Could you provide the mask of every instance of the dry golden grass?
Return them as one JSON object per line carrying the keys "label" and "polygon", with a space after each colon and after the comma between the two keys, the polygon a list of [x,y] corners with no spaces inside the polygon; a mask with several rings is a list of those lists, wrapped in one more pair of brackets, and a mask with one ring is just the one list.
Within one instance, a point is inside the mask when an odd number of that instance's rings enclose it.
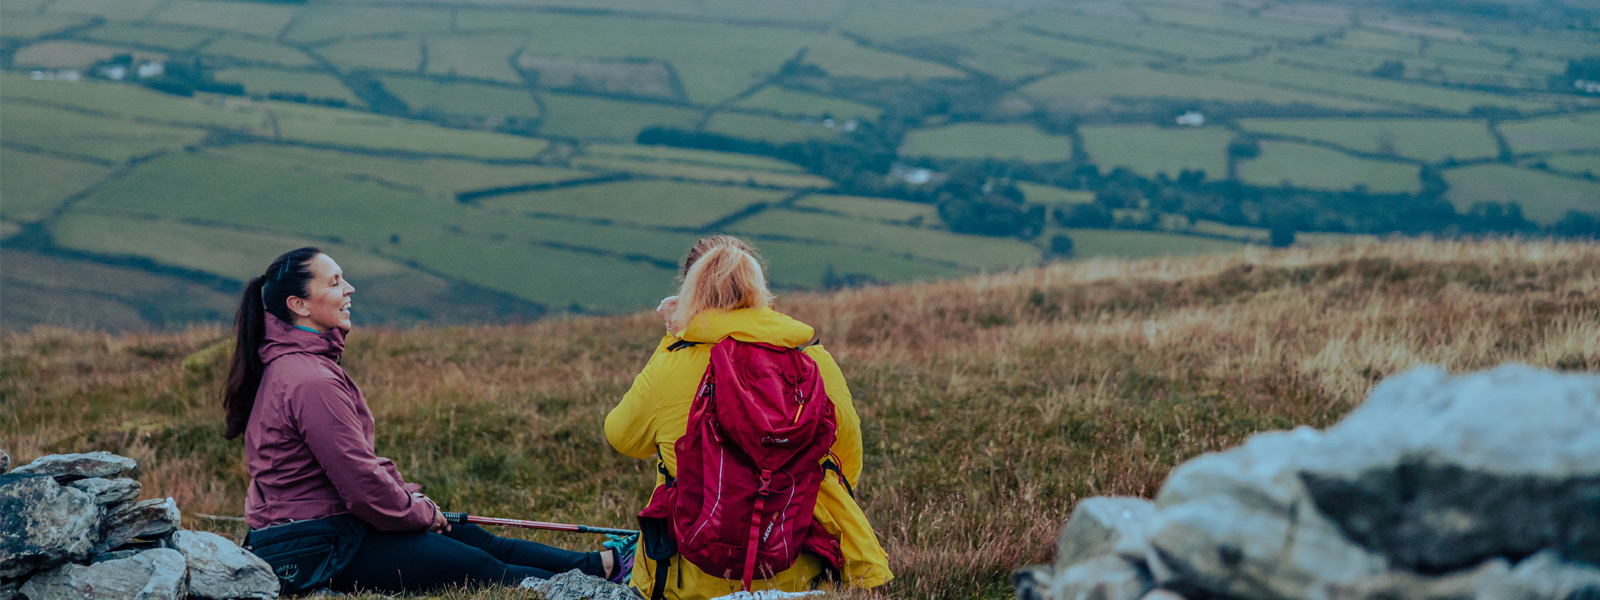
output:
{"label": "dry golden grass", "polygon": [[[1234,445],[1253,432],[1305,424],[1325,427],[1355,405],[1377,379],[1424,362],[1466,371],[1513,360],[1563,370],[1600,371],[1600,245],[1507,241],[1471,242],[1399,241],[1355,247],[1249,251],[1227,256],[1133,261],[1096,260],[939,283],[785,297],[781,308],[818,327],[850,381],[863,422],[867,467],[858,491],[900,578],[886,588],[890,597],[1006,597],[1010,569],[1049,560],[1056,531],[1079,497],[1108,494],[1151,495],[1172,467],[1193,455]],[[601,422],[652,350],[661,329],[652,314],[517,326],[359,330],[344,363],[367,394],[379,424],[379,449],[449,509],[493,515],[627,526],[648,495],[653,466],[613,454],[601,436]],[[246,482],[238,444],[220,440],[219,359],[180,366],[183,357],[226,335],[221,327],[206,326],[171,335],[109,335],[48,329],[6,336],[0,379],[0,445],[24,461],[42,453],[106,449],[138,458],[146,496],[177,497],[188,526],[239,535],[238,525],[198,518],[197,513],[239,515]],[[514,590],[454,591],[450,598],[522,598]],[[535,538],[576,547],[598,541],[540,534]]]}

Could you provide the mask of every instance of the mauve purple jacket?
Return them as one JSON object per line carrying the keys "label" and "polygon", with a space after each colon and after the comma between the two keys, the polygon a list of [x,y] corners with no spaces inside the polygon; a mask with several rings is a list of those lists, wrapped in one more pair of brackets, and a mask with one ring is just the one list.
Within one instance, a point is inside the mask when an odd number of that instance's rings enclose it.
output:
{"label": "mauve purple jacket", "polygon": [[299,329],[268,313],[260,356],[266,367],[245,434],[246,466],[252,479],[245,506],[248,527],[259,529],[283,523],[352,513],[382,531],[419,531],[431,525],[436,508],[432,501],[414,494],[422,486],[404,482],[392,461],[374,454],[374,420],[361,392],[336,362],[345,348],[342,330],[317,333]]}

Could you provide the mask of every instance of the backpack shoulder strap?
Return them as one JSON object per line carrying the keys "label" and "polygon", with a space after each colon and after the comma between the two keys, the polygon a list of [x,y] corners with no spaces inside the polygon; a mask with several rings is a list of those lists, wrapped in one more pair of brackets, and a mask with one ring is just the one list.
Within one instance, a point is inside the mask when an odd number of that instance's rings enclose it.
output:
{"label": "backpack shoulder strap", "polygon": [[831,450],[821,464],[824,471],[832,470],[836,473],[841,483],[851,498],[855,497],[853,487],[847,479],[837,461],[837,457]]}
{"label": "backpack shoulder strap", "polygon": [[667,347],[666,350],[670,352],[674,352],[686,348],[692,347],[701,344],[701,342],[694,342],[684,339],[680,339]]}

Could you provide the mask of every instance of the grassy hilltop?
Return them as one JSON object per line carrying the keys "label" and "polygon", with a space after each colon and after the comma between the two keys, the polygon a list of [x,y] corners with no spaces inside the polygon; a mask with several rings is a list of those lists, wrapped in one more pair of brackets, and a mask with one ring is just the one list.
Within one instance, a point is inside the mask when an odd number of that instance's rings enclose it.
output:
{"label": "grassy hilltop", "polygon": [[[1409,241],[1340,248],[1257,251],[1187,259],[1097,260],[945,282],[782,297],[781,308],[816,326],[848,377],[862,418],[867,466],[858,492],[900,578],[888,587],[890,598],[1008,598],[1008,573],[1016,566],[1049,560],[1057,529],[1079,497],[1108,494],[1150,495],[1176,463],[1203,452],[1229,447],[1255,431],[1331,423],[1357,403],[1377,380],[1419,363],[1466,371],[1513,360],[1563,370],[1600,371],[1600,246],[1592,244]],[[611,453],[600,435],[603,416],[624,392],[661,333],[653,313],[508,326],[359,330],[343,362],[367,394],[379,424],[378,448],[446,507],[486,514],[612,525],[628,524],[648,496],[652,466]],[[145,496],[173,496],[184,510],[186,527],[241,534],[240,525],[199,515],[240,515],[246,483],[239,444],[221,440],[221,355],[184,364],[185,357],[226,335],[214,324],[166,334],[113,335],[47,328],[5,335],[0,364],[0,440],[21,461],[48,452],[110,450],[139,459]],[[468,598],[520,598],[528,595],[501,590],[456,594]],[[568,545],[596,541],[563,535],[541,537]]]}
{"label": "grassy hilltop", "polygon": [[[649,307],[687,245],[707,232],[734,232],[761,242],[785,291],[932,280],[1040,264],[1056,259],[1227,253],[1292,230],[1301,244],[1336,243],[1392,233],[1600,236],[1600,97],[1575,84],[1600,80],[1600,16],[1592,3],[1510,0],[1394,4],[1359,0],[1080,0],[1041,4],[934,0],[354,0],[305,2],[213,0],[6,0],[0,4],[0,242],[7,264],[0,277],[1,328],[43,324],[165,330],[228,317],[232,296],[273,255],[306,243],[325,247],[366,281],[363,320],[391,325],[528,321],[552,314],[620,314]],[[1191,111],[1204,115],[1203,127],[1177,125]]]}

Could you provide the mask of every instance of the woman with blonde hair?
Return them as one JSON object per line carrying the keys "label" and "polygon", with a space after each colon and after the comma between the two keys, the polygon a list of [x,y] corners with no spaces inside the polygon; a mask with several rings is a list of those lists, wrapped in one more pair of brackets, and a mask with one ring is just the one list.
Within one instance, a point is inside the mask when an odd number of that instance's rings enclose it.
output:
{"label": "woman with blonde hair", "polygon": [[[808,406],[805,391],[783,387],[799,397],[793,420],[819,423],[805,444],[822,446],[787,448],[802,462],[790,479],[801,497],[814,493],[814,508],[792,520],[794,527],[806,531],[802,552],[792,551],[788,558],[765,562],[754,580],[751,566],[757,563],[756,525],[768,519],[763,541],[771,541],[776,514],[791,508],[757,503],[752,513],[747,506],[729,530],[738,533],[706,544],[693,539],[655,539],[643,513],[640,521],[647,533],[635,555],[631,584],[647,598],[706,599],[732,594],[741,590],[803,592],[829,580],[859,589],[879,586],[892,579],[885,555],[854,495],[861,482],[862,448],[860,424],[841,370],[826,350],[815,342],[813,328],[773,309],[762,263],[753,248],[734,236],[716,236],[698,241],[681,265],[682,288],[658,308],[669,331],[618,406],[606,417],[606,438],[622,454],[641,459],[657,458],[657,489],[647,513],[655,510],[662,498],[684,487],[680,476],[696,480],[696,470],[718,468],[705,479],[738,479],[690,452],[733,437],[748,424],[727,422],[722,405],[715,409],[724,422],[709,420],[713,358],[727,371],[752,370],[749,365],[727,364],[728,356],[755,356],[727,352],[727,339],[793,363],[799,374],[780,376],[791,383],[809,379],[814,399]],[[711,512],[693,515],[686,523],[694,529],[723,526],[719,505],[705,502]],[[731,567],[707,570],[705,553],[722,551]],[[784,475],[754,466],[761,479],[760,499],[767,500],[769,480]],[[743,503],[731,493],[726,499],[717,486],[716,501],[727,504]],[[763,436],[759,444],[776,447],[791,441]],[[654,536],[673,537],[683,526]],[[796,490],[784,490],[791,502]],[[761,556],[777,551],[762,547]],[[734,457],[750,465],[748,456]]]}

